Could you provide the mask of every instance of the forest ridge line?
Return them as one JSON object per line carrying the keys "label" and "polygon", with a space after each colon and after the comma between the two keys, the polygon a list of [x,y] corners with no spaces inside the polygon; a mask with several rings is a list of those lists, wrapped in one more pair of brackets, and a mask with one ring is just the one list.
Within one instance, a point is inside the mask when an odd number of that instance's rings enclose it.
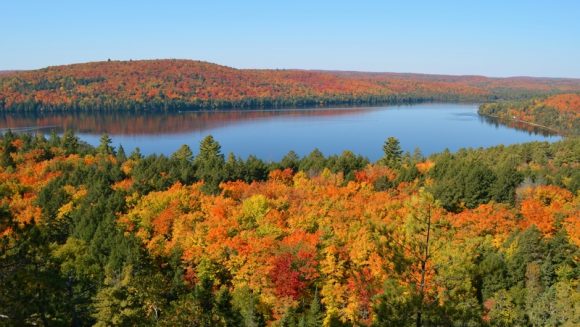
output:
{"label": "forest ridge line", "polygon": [[283,67],[271,68],[249,67],[244,68],[203,60],[180,58],[166,58],[162,59],[130,59],[126,60],[118,59],[113,59],[79,62],[73,62],[65,64],[57,64],[44,66],[39,68],[17,69],[4,69],[0,70],[0,74],[7,74],[42,70],[55,67],[74,66],[78,66],[90,64],[110,62],[129,63],[164,62],[194,62],[218,66],[243,71],[254,71],[258,70],[267,71],[296,71],[326,73],[351,74],[376,75],[381,75],[386,74],[396,76],[396,75],[405,76],[421,76],[444,77],[476,78],[499,79],[530,79],[553,80],[567,80],[580,81],[580,78],[572,77],[545,76],[531,75],[508,75],[504,76],[464,73],[466,74],[438,73],[425,73],[414,71],[392,71],[370,70],[344,69],[301,68],[287,68]]}
{"label": "forest ridge line", "polygon": [[389,103],[410,103],[436,101],[454,102],[465,101],[479,102],[526,99],[533,96],[580,92],[580,79],[518,77],[494,78],[471,75],[460,76],[398,73],[281,69],[238,69],[201,61],[168,59],[164,60],[107,61],[55,66],[36,70],[0,72],[0,110],[11,111],[118,110],[175,110],[241,108],[258,108],[292,106],[321,106],[341,104],[351,105]]}

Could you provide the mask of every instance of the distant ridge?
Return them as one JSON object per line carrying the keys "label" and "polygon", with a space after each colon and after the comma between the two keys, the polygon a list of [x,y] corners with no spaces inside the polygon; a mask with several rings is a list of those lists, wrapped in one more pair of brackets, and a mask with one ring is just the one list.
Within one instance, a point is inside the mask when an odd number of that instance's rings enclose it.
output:
{"label": "distant ridge", "polygon": [[238,69],[202,61],[168,59],[164,60],[107,61],[55,66],[29,71],[0,71],[0,110],[149,110],[153,109],[174,110],[184,110],[230,108],[249,108],[349,104],[404,103],[431,101],[486,101],[500,99],[517,99],[540,95],[569,92],[580,92],[580,79],[519,77],[497,78],[469,75],[464,76],[405,73],[394,73],[281,69]]}

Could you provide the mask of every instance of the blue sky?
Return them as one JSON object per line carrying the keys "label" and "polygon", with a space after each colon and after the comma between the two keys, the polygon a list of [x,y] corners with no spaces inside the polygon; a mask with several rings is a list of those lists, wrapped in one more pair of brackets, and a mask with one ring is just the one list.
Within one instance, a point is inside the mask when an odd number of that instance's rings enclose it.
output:
{"label": "blue sky", "polygon": [[53,65],[111,59],[183,58],[204,60],[239,68],[292,68],[486,75],[491,76],[514,76],[518,75],[580,78],[580,0],[520,1],[516,0],[446,1],[304,1],[300,0],[240,1],[126,1],[2,0],[0,4],[0,70],[37,68]]}

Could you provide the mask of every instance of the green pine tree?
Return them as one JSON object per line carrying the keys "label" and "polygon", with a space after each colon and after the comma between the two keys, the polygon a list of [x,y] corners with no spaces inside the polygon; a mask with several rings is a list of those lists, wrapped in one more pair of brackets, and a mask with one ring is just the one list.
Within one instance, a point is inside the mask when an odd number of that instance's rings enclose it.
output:
{"label": "green pine tree", "polygon": [[122,145],[119,145],[117,152],[117,153],[116,157],[118,162],[122,163],[126,161],[127,159],[127,157],[124,149]]}
{"label": "green pine tree", "polygon": [[395,167],[399,165],[401,161],[403,152],[401,148],[400,143],[398,139],[394,137],[388,137],[383,146],[384,155],[382,159],[381,158],[381,163],[387,166],[391,167]]}
{"label": "green pine tree", "polygon": [[67,129],[64,134],[62,138],[62,145],[65,150],[65,154],[69,155],[72,154],[77,153],[79,149],[79,140],[71,129]]}
{"label": "green pine tree", "polygon": [[200,150],[194,161],[196,168],[196,179],[204,181],[203,191],[210,193],[217,193],[219,190],[219,183],[225,179],[225,170],[224,172],[225,160],[223,155],[221,152],[221,145],[210,135],[209,135],[203,139],[200,144]]}
{"label": "green pine tree", "polygon": [[306,327],[318,327],[322,326],[324,315],[318,295],[318,292],[316,291],[312,300],[309,308],[303,317],[304,323],[302,324]]}
{"label": "green pine tree", "polygon": [[114,151],[112,145],[111,147],[112,141],[111,139],[106,132],[101,136],[99,145],[97,148],[97,153],[103,155],[114,155]]}

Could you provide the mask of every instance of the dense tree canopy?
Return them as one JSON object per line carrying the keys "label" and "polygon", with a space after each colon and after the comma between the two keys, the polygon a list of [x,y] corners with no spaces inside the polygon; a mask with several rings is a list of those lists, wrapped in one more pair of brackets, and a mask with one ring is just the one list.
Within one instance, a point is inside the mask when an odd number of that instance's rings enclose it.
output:
{"label": "dense tree canopy", "polygon": [[487,78],[479,76],[456,76],[409,74],[289,70],[241,70],[200,61],[182,60],[148,60],[144,61],[110,61],[51,67],[32,71],[9,72],[0,76],[0,110],[24,111],[41,110],[90,110],[125,111],[158,109],[169,110],[264,107],[342,104],[407,103],[425,101],[474,101],[521,98],[532,95],[580,91],[580,80],[569,79],[515,78]]}
{"label": "dense tree canopy", "polygon": [[527,101],[487,103],[480,106],[479,113],[481,114],[499,118],[503,120],[528,123],[541,126],[558,132],[567,135],[580,135],[580,93],[573,93],[571,94],[561,94],[548,97],[536,98]]}
{"label": "dense tree canopy", "polygon": [[223,156],[219,143],[210,136],[201,142],[198,156],[185,146],[170,156],[143,156],[137,151],[128,156],[104,134],[97,149],[84,144],[71,132],[50,136],[6,133],[0,141],[0,325],[94,325],[285,326],[422,325],[445,326],[572,326],[580,323],[579,301],[580,211],[580,140],[571,138],[554,143],[535,143],[435,154],[428,157],[399,153],[396,139],[387,140],[387,152],[395,154],[397,165],[372,164],[350,152],[328,157],[316,150],[302,158],[291,151],[281,162],[268,163],[254,157]]}

